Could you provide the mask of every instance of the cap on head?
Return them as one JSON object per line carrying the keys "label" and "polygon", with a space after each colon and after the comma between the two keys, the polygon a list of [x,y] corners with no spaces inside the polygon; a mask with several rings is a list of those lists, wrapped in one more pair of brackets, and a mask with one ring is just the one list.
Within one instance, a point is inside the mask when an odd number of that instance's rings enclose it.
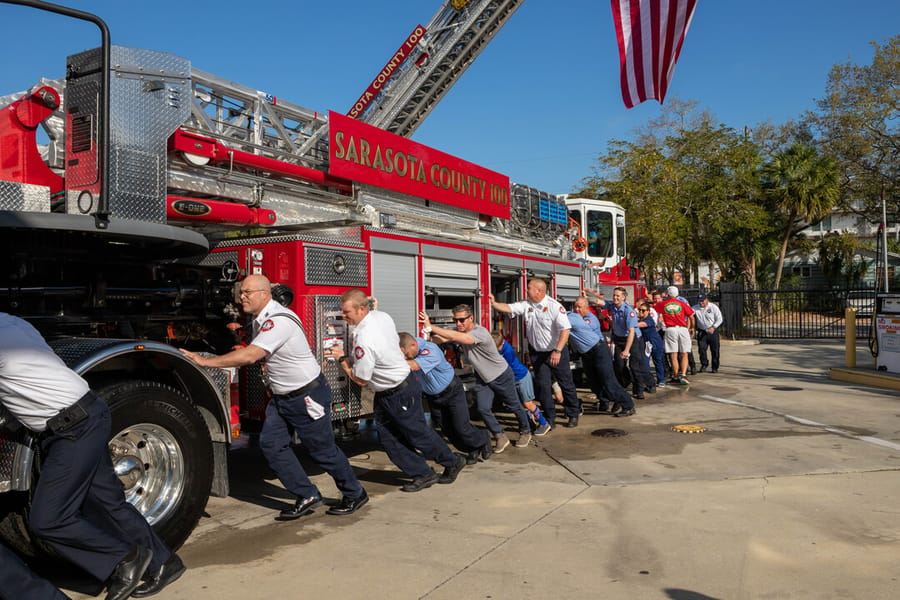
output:
{"label": "cap on head", "polygon": [[678,287],[674,286],[669,286],[667,289],[667,293],[669,297],[674,298],[678,297],[679,293]]}
{"label": "cap on head", "polygon": [[702,293],[698,295],[698,302],[703,302],[708,297],[704,294]]}

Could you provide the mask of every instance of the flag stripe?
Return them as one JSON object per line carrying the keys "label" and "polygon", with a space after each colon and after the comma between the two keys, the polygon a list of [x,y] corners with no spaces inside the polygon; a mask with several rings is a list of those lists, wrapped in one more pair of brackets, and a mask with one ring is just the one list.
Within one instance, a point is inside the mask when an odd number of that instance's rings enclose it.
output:
{"label": "flag stripe", "polygon": [[630,108],[648,99],[664,100],[677,61],[696,6],[696,0],[610,0],[620,57],[620,81],[625,107]]}

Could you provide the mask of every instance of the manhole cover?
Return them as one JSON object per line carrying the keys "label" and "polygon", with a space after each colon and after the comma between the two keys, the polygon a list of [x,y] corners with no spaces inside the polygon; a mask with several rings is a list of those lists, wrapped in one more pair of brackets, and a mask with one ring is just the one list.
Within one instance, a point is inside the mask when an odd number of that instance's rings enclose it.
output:
{"label": "manhole cover", "polygon": [[619,437],[627,435],[627,432],[623,430],[614,428],[605,428],[601,429],[595,430],[592,433],[593,436],[606,437]]}
{"label": "manhole cover", "polygon": [[683,433],[701,433],[707,430],[704,426],[685,424],[677,425],[672,427],[672,431]]}
{"label": "manhole cover", "polygon": [[804,389],[800,387],[784,386],[773,386],[772,390],[779,391],[801,391]]}

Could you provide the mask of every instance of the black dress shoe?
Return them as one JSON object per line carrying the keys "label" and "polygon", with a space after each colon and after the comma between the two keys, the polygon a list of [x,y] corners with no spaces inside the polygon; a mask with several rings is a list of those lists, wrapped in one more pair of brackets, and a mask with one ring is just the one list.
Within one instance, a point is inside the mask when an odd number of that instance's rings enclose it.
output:
{"label": "black dress shoe", "polygon": [[322,503],[322,498],[319,496],[311,496],[304,498],[298,498],[294,506],[289,509],[282,510],[276,520],[283,521],[287,521],[296,519],[307,514]]}
{"label": "black dress shoe", "polygon": [[636,399],[642,400],[646,398],[645,397],[643,393],[639,393],[641,394],[632,394],[632,397]]}
{"label": "black dress shoe", "polygon": [[565,427],[569,428],[573,428],[578,426],[579,417],[577,416],[573,416],[575,417],[569,417],[568,421],[565,423]]}
{"label": "black dress shoe", "polygon": [[439,478],[438,483],[443,484],[450,484],[454,482],[460,472],[466,465],[466,461],[464,457],[457,455],[454,464],[445,468],[443,473]]}
{"label": "black dress shoe", "polygon": [[619,412],[614,415],[614,417],[628,417],[633,415],[637,413],[634,407],[631,408],[627,409],[626,409]]}
{"label": "black dress shoe", "polygon": [[707,366],[706,365],[702,365],[699,370],[700,373],[702,373],[706,371],[707,370]]}
{"label": "black dress shoe", "polygon": [[654,385],[654,387],[647,388],[645,391],[648,393],[653,394],[657,393],[657,389]]}
{"label": "black dress shoe", "polygon": [[124,600],[130,596],[140,584],[143,576],[152,559],[153,554],[151,549],[143,546],[137,546],[129,553],[130,559],[126,557],[116,567],[108,582],[106,600]]}
{"label": "black dress shoe", "polygon": [[369,498],[366,492],[364,490],[363,493],[359,498],[349,498],[344,496],[339,503],[329,508],[326,512],[331,515],[350,515],[368,502]]}
{"label": "black dress shoe", "polygon": [[481,451],[480,449],[476,449],[471,451],[467,453],[466,458],[466,465],[472,465],[476,464],[479,460],[479,455]]}
{"label": "black dress shoe", "polygon": [[439,476],[433,470],[431,473],[425,476],[415,479],[411,482],[406,484],[401,487],[401,491],[406,492],[417,492],[432,486],[439,481]]}
{"label": "black dress shoe", "polygon": [[144,583],[137,587],[131,596],[137,598],[148,597],[154,595],[179,578],[186,570],[186,568],[180,558],[174,552],[165,563],[154,573],[148,576],[145,573]]}

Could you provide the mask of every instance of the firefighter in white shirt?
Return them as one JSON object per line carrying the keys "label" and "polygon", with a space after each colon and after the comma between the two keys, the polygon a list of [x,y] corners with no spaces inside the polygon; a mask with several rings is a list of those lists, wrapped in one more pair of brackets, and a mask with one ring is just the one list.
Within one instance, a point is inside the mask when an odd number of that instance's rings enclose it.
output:
{"label": "firefighter in white shirt", "polygon": [[[694,314],[698,343],[698,351],[701,363],[700,372],[705,372],[709,366],[712,373],[717,373],[720,365],[720,342],[719,329],[723,322],[723,316],[718,306],[709,302],[706,294],[701,293],[698,297],[698,303],[692,307]],[[707,356],[707,348],[710,350],[711,365]]]}
{"label": "firefighter in white shirt", "polygon": [[286,490],[298,497],[293,507],[283,510],[276,519],[284,521],[296,519],[309,513],[323,502],[319,489],[310,480],[292,448],[290,427],[294,430],[313,460],[332,477],[343,495],[341,500],[326,512],[333,515],[349,515],[368,502],[368,496],[356,477],[346,456],[336,445],[330,414],[332,402],[331,388],[311,350],[297,315],[273,299],[269,280],[263,275],[250,275],[241,281],[240,298],[244,312],[255,316],[253,323],[253,337],[249,345],[220,356],[207,358],[186,350],[180,351],[199,365],[209,367],[232,367],[248,365],[264,360],[264,372],[271,399],[266,408],[266,417],[260,436],[260,448]]}
{"label": "firefighter in white shirt", "polygon": [[[393,320],[386,312],[369,309],[369,298],[362,290],[354,289],[342,294],[341,311],[344,319],[356,327],[351,336],[352,356],[347,356],[341,347],[333,346],[326,351],[326,356],[338,360],[348,377],[361,386],[367,386],[375,392],[375,418],[380,440],[392,462],[413,480],[400,488],[406,492],[417,492],[438,483],[451,484],[466,464],[466,458],[453,453],[444,441],[426,422],[422,402],[422,387],[416,375],[412,372],[399,346],[399,337]],[[426,457],[444,466],[444,471],[440,476],[427,464]]]}
{"label": "firefighter in white shirt", "polygon": [[493,294],[488,294],[492,307],[496,310],[516,316],[524,315],[527,337],[530,347],[529,354],[534,372],[536,395],[546,418],[551,426],[555,426],[556,410],[551,389],[553,377],[558,382],[563,393],[563,403],[568,420],[565,427],[577,427],[581,407],[570,369],[569,352],[567,344],[571,327],[566,311],[560,303],[547,295],[547,283],[540,279],[530,279],[527,289],[527,300],[508,304],[495,301]]}

